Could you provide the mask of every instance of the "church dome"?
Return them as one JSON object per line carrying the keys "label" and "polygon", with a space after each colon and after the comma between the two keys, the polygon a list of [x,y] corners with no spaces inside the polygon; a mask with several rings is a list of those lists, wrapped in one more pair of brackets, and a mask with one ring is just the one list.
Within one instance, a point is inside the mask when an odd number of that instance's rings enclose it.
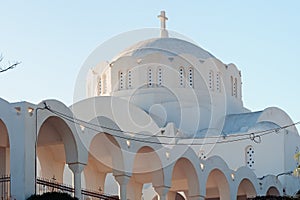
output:
{"label": "church dome", "polygon": [[115,61],[122,57],[131,56],[137,58],[138,58],[151,54],[158,53],[167,56],[175,56],[185,54],[193,55],[194,56],[198,59],[204,60],[208,58],[214,57],[213,55],[200,47],[187,41],[175,38],[152,38],[154,39],[150,39],[139,42],[132,46],[126,49],[114,58],[113,57],[113,61]]}

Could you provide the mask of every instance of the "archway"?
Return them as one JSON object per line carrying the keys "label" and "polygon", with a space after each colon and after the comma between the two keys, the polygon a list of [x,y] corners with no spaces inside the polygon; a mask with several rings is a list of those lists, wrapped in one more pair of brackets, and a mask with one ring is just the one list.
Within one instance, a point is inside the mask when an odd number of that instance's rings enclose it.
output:
{"label": "archway", "polygon": [[200,193],[199,188],[199,178],[195,168],[190,160],[186,158],[181,158],[177,160],[173,169],[172,176],[172,182],[169,194],[168,195],[168,199],[175,199],[178,192],[179,193],[180,192],[185,194],[185,196],[190,196],[199,195]]}
{"label": "archway", "polygon": [[267,190],[266,196],[280,196],[280,193],[276,187],[272,186]]}
{"label": "archway", "polygon": [[108,193],[111,195],[117,195],[119,190],[111,190],[111,188],[106,189],[106,186],[112,185],[115,189],[116,181],[111,177],[115,170],[122,170],[124,165],[123,160],[123,156],[118,141],[114,137],[107,133],[98,133],[93,137],[91,142],[89,146],[88,162],[84,170],[85,182],[86,183],[85,187],[89,190],[99,193]]}
{"label": "archway", "polygon": [[68,124],[62,119],[56,116],[49,116],[43,123],[38,131],[37,148],[37,155],[39,160],[40,166],[40,170],[36,175],[46,179],[62,183],[63,181],[63,176],[65,165],[72,162],[78,156],[77,147],[74,136]]}
{"label": "archway", "polygon": [[238,187],[237,198],[239,200],[243,200],[248,198],[255,197],[257,195],[256,190],[253,184],[249,179],[245,178],[240,182],[240,183]]}
{"label": "archway", "polygon": [[10,148],[8,131],[6,126],[2,120],[0,118],[0,181],[1,179],[0,186],[0,199],[8,199],[10,196],[10,186],[9,182],[10,166]]}
{"label": "archway", "polygon": [[230,191],[229,184],[226,177],[222,171],[218,169],[213,169],[209,174],[206,184],[206,199],[211,200],[230,200]]}
{"label": "archway", "polygon": [[[143,146],[136,152],[133,165],[132,175],[129,182],[128,187],[128,198],[133,199],[142,199],[142,194],[144,193],[143,188],[144,184],[151,184],[149,185],[150,187],[152,183],[152,195],[157,195],[154,191],[153,187],[163,185],[164,176],[162,168],[162,164],[158,154],[156,152],[152,147],[147,146]],[[149,192],[148,196],[151,195]]]}

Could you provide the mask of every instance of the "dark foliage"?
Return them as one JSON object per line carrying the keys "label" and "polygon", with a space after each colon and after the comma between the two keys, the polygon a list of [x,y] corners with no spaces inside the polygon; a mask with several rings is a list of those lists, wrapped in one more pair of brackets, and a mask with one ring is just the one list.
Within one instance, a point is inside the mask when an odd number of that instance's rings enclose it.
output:
{"label": "dark foliage", "polygon": [[77,198],[73,197],[66,193],[52,192],[47,192],[49,193],[45,193],[41,195],[33,195],[26,200],[78,200]]}
{"label": "dark foliage", "polygon": [[248,200],[300,200],[299,198],[288,197],[272,196],[257,196],[259,197],[252,198],[248,198]]}

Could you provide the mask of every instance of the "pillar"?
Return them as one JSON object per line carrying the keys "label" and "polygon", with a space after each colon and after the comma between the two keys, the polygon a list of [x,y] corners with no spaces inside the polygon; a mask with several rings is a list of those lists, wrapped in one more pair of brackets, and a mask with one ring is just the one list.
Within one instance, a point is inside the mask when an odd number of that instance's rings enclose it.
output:
{"label": "pillar", "polygon": [[127,185],[130,179],[130,176],[126,175],[115,175],[115,178],[118,183],[120,188],[119,189],[120,200],[127,200]]}
{"label": "pillar", "polygon": [[155,188],[154,186],[154,190],[157,192],[159,199],[160,200],[167,200],[167,195],[169,191],[170,187],[166,186],[156,186]]}
{"label": "pillar", "polygon": [[15,104],[16,108],[11,115],[11,123],[6,125],[9,133],[10,149],[10,163],[11,185],[11,198],[19,200],[28,198],[35,193],[35,184],[36,176],[35,171],[36,155],[35,151],[36,131],[36,117],[27,111],[28,106],[33,107],[35,106],[25,102],[20,102],[22,103]]}
{"label": "pillar", "polygon": [[69,164],[69,167],[73,173],[74,177],[74,196],[79,199],[82,199],[81,188],[81,174],[85,166],[85,164],[79,163],[71,163],[73,164]]}

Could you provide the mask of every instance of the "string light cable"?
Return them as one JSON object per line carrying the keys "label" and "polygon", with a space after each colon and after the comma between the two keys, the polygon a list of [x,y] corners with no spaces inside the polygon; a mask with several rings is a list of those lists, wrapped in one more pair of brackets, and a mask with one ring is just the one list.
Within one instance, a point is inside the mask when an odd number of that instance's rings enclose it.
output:
{"label": "string light cable", "polygon": [[[300,121],[298,122],[284,126],[276,128],[258,131],[253,132],[245,134],[238,134],[230,135],[230,137],[234,137],[236,139],[226,140],[219,140],[212,142],[207,142],[197,143],[193,142],[189,143],[173,143],[152,141],[144,138],[138,138],[130,136],[108,133],[108,134],[120,139],[130,140],[138,142],[155,144],[168,145],[208,145],[226,143],[230,143],[249,139],[256,143],[261,143],[261,137],[273,133],[278,133],[280,130],[288,128],[292,126],[299,125]],[[68,115],[52,109],[45,102],[45,109],[58,116],[64,119],[80,126],[84,126],[86,128],[98,132],[104,131],[99,129],[99,128],[121,133],[125,134],[128,132],[115,128],[108,127],[97,124],[91,123]],[[177,139],[220,139],[227,135],[213,136],[208,136],[203,138],[183,137],[178,136],[156,135],[151,135],[139,133],[130,133],[133,135],[138,135],[142,136],[162,138]]]}

